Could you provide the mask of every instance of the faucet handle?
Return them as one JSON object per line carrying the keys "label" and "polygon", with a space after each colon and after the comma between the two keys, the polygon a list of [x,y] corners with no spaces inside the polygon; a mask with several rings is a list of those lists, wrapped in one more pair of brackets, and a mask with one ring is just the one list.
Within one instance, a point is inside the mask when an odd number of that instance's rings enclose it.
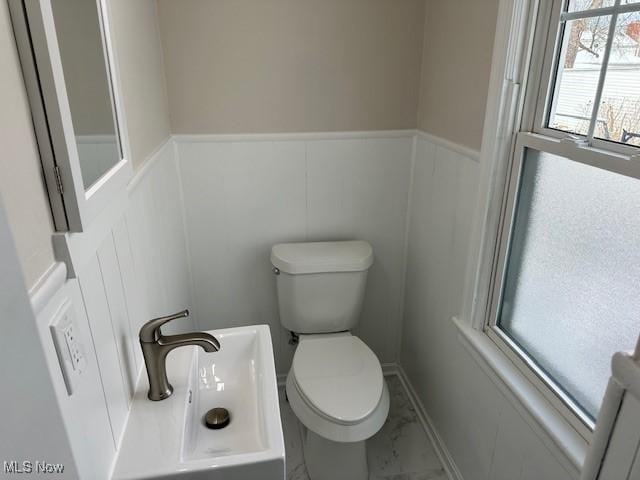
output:
{"label": "faucet handle", "polygon": [[139,338],[141,342],[148,343],[156,342],[160,338],[161,334],[160,327],[164,324],[172,320],[188,317],[190,310],[186,309],[175,314],[156,318],[149,321],[142,326],[139,332]]}

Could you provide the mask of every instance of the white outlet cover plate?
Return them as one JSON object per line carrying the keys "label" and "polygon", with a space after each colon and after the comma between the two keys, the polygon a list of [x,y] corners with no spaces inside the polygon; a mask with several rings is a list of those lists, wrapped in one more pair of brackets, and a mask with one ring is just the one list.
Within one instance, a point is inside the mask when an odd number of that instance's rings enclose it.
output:
{"label": "white outlet cover plate", "polygon": [[54,317],[50,326],[53,339],[68,395],[71,395],[76,388],[85,364],[84,349],[77,334],[78,330],[75,324],[74,312],[70,300],[66,300]]}

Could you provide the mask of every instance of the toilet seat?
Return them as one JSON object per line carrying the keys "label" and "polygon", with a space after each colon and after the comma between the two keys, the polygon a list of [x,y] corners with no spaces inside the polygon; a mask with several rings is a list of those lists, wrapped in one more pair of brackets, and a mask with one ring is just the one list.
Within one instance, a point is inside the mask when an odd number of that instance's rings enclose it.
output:
{"label": "toilet seat", "polygon": [[373,352],[358,338],[347,332],[335,334],[307,335],[301,336],[299,345],[294,356],[293,364],[287,379],[287,392],[291,406],[297,416],[306,427],[318,434],[333,441],[346,442],[361,441],[375,434],[383,425],[388,413],[389,405],[389,396],[379,361]]}
{"label": "toilet seat", "polygon": [[352,425],[360,422],[372,413],[382,396],[383,377],[380,364],[374,353],[357,337],[347,334],[309,336],[300,343],[295,353],[292,367],[296,385],[302,397],[317,411],[331,420],[344,425]]}

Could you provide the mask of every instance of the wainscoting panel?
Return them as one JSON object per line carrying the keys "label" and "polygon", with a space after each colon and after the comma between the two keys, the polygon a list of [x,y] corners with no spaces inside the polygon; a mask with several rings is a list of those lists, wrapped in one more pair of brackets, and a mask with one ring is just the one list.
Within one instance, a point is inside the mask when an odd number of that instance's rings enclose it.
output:
{"label": "wainscoting panel", "polygon": [[[138,339],[138,332],[141,325],[152,317],[174,312],[190,306],[190,280],[177,166],[172,142],[168,140],[147,162],[131,183],[128,194],[109,205],[84,233],[54,235],[56,255],[67,263],[69,278],[43,309],[38,318],[42,339],[70,437],[70,441],[83,478],[109,479],[126,424],[135,386],[143,370],[143,360]],[[88,363],[86,372],[71,397],[67,394],[49,330],[50,321],[66,298],[72,301]],[[162,330],[170,332],[193,330],[193,321],[186,319]]]}
{"label": "wainscoting panel", "polygon": [[375,261],[369,273],[361,320],[354,333],[362,337],[377,354],[383,363],[396,361],[403,293],[405,231],[412,147],[411,139],[401,138],[372,138],[368,139],[325,140],[307,142],[307,239],[365,239],[372,244],[375,256]]}
{"label": "wainscoting panel", "polygon": [[[190,278],[178,171],[172,142],[169,139],[147,164],[139,174],[142,180],[134,179],[129,190],[129,207],[125,214],[135,272],[141,287],[144,304],[141,310],[145,317],[136,322],[136,330],[143,323],[152,318],[177,312],[191,306],[190,285]],[[188,331],[194,329],[194,319],[180,319],[167,325],[166,332],[173,333]]]}
{"label": "wainscoting panel", "polygon": [[417,139],[411,198],[405,308],[401,354],[401,364],[438,437],[455,462],[456,468],[465,480],[568,480],[577,478],[577,471],[549,440],[532,427],[532,420],[521,413],[474,361],[458,339],[458,330],[450,319],[459,313],[462,306],[469,237],[474,217],[479,167],[476,155],[465,154],[465,148],[453,148],[445,143],[419,133]]}
{"label": "wainscoting panel", "polygon": [[266,324],[270,326],[279,370],[288,347],[282,352],[281,331],[278,317],[274,275],[269,260],[271,244],[280,242],[306,239],[305,151],[303,142],[273,142],[223,143],[197,143],[179,144],[179,154],[185,201],[185,211],[194,280],[195,307],[200,329],[210,329],[255,324]]}
{"label": "wainscoting panel", "polygon": [[124,217],[117,222],[112,231],[117,258],[117,263],[121,276],[122,286],[126,305],[126,309],[132,341],[131,345],[133,352],[136,372],[140,371],[144,362],[141,349],[138,346],[137,337],[137,333],[144,322],[149,318],[146,312],[146,303],[143,299],[139,280],[134,268],[134,264],[126,221]]}
{"label": "wainscoting panel", "polygon": [[[58,401],[64,420],[69,440],[80,479],[89,478],[99,480],[106,480],[110,477],[111,467],[116,454],[116,447],[110,424],[109,416],[96,355],[92,342],[92,338],[78,282],[74,279],[69,279],[59,288],[38,314],[36,320],[41,341]],[[77,326],[76,335],[85,348],[86,364],[82,379],[72,396],[68,396],[49,327],[51,320],[66,302],[70,302]],[[54,268],[64,270],[64,266],[59,263]],[[45,289],[50,280],[44,282]]]}
{"label": "wainscoting panel", "polygon": [[[460,311],[467,259],[468,239],[474,212],[478,166],[476,155],[416,132],[367,132],[359,134],[335,134],[179,137],[166,142],[136,175],[125,195],[118,199],[82,234],[54,235],[57,258],[66,262],[68,278],[38,313],[38,327],[81,478],[108,479],[128,417],[132,388],[144,368],[137,335],[140,326],[153,317],[191,308],[193,319],[178,320],[163,331],[170,332],[205,329],[265,323],[271,327],[278,373],[288,372],[294,348],[279,321],[275,283],[269,259],[270,247],[277,242],[335,240],[361,238],[372,243],[377,258],[370,272],[361,321],[356,331],[384,363],[393,363],[399,357],[421,411],[425,412],[452,470],[467,480],[536,479],[574,480],[578,471],[539,433],[475,362],[458,340],[458,331],[449,319]],[[49,330],[51,320],[65,300],[71,300],[87,358],[87,371],[73,395],[67,394]],[[60,271],[51,278],[64,278]]]}
{"label": "wainscoting panel", "polygon": [[281,242],[335,240],[362,238],[372,243],[377,258],[370,273],[362,318],[356,333],[373,348],[383,363],[396,360],[402,298],[404,237],[413,136],[413,132],[391,135],[380,133],[364,135],[316,135],[305,138],[301,135],[200,137],[192,136],[177,139],[194,288],[194,302],[200,328],[209,329],[252,324],[268,324],[271,328],[278,372],[287,373],[294,349],[289,343],[289,334],[280,326],[274,278],[269,258],[271,245]]}
{"label": "wainscoting panel", "polygon": [[127,306],[124,296],[122,275],[112,235],[108,236],[98,250],[97,255],[109,311],[113,333],[120,363],[120,369],[124,381],[127,400],[127,405],[129,405],[134,392],[138,371],[133,349],[139,350],[138,346],[134,341],[138,332],[131,328]]}
{"label": "wainscoting panel", "polygon": [[114,439],[114,444],[118,446],[126,421],[130,398],[130,394],[126,387],[124,378],[111,316],[97,256],[80,271],[79,281],[90,327],[93,344],[98,361],[102,385],[107,403],[109,416]]}

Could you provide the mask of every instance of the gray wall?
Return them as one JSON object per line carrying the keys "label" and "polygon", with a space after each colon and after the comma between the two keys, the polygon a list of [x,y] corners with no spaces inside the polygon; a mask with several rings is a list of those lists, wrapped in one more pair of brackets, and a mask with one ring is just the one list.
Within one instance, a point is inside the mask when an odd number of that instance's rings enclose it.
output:
{"label": "gray wall", "polygon": [[415,128],[418,96],[424,17],[424,0],[159,0],[158,4],[170,103],[172,132],[181,134],[367,130]]}
{"label": "gray wall", "polygon": [[362,130],[417,128],[472,148],[479,148],[486,102],[498,0],[397,0],[272,0],[261,2],[246,0],[157,0],[169,96],[172,133],[184,134]]}
{"label": "gray wall", "polygon": [[481,142],[497,14],[498,0],[427,0],[420,97],[418,116],[418,128],[432,134],[478,150]]}

